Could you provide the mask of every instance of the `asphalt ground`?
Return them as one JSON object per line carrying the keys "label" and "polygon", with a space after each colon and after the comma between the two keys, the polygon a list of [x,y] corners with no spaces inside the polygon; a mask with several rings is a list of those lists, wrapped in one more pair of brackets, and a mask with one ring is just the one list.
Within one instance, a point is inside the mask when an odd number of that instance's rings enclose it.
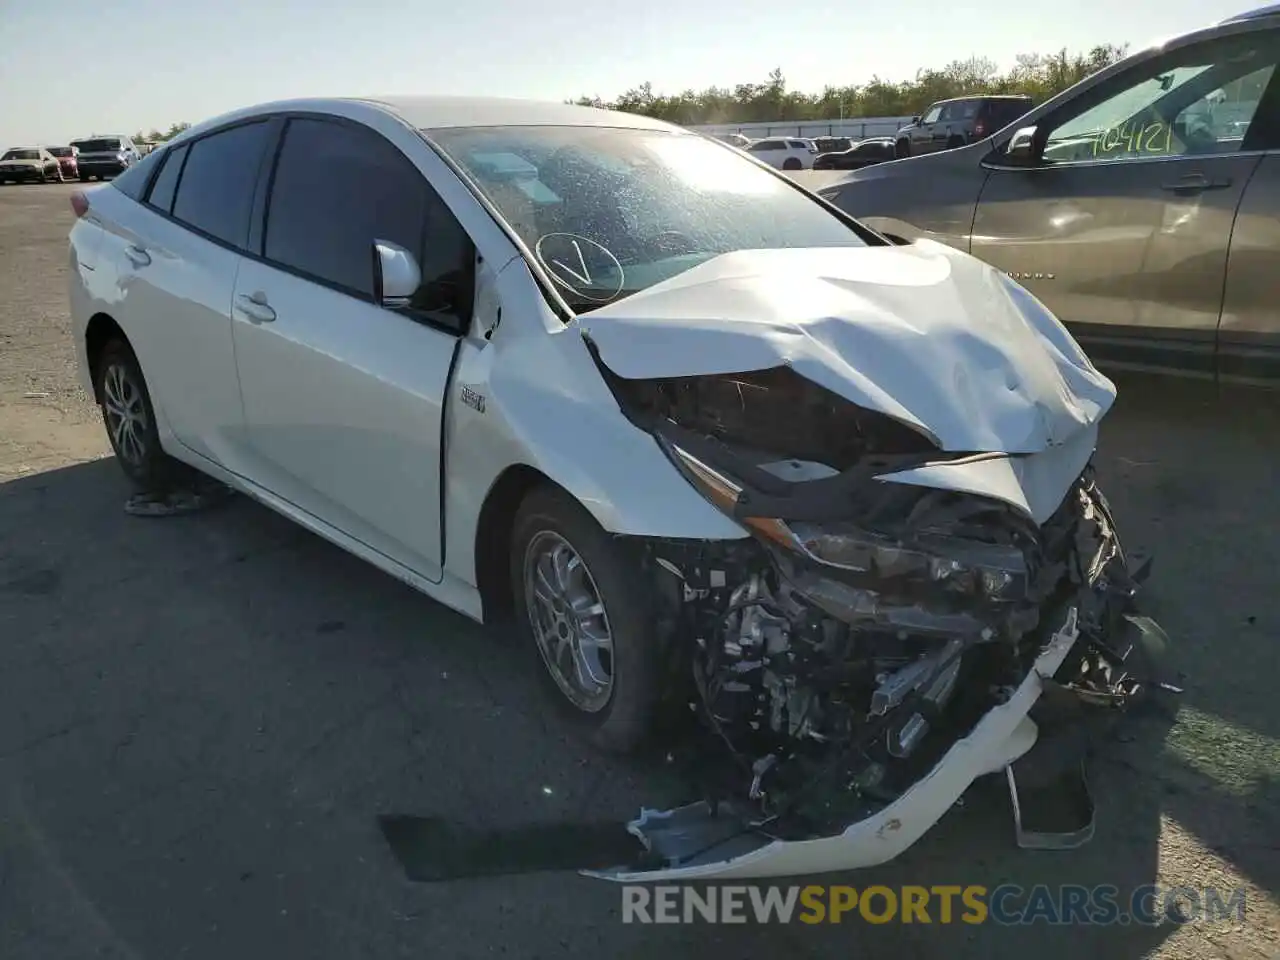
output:
{"label": "asphalt ground", "polygon": [[543,820],[628,818],[675,789],[660,758],[604,759],[577,741],[548,710],[527,654],[500,630],[481,628],[242,497],[208,513],[159,521],[125,516],[126,483],[108,453],[99,417],[76,386],[65,291],[71,186],[0,187],[0,959],[84,958],[635,957],[1066,957],[1271,958],[1280,950],[1280,590],[1280,403],[1266,391],[1220,392],[1202,383],[1125,376],[1103,431],[1098,466],[1130,549],[1156,557],[1145,605],[1169,631],[1186,688],[1175,719],[1139,719],[1091,770],[1099,824],[1094,842],[1074,852],[1036,853],[1016,849],[1007,798],[990,784],[976,788],[903,858],[882,868],[820,879],[853,885],[1046,883],[1242,887],[1247,898],[1244,922],[1071,928],[923,923],[743,926],[622,924],[619,888],[566,872],[424,884],[407,882],[377,829],[379,813],[432,814],[491,831]]}

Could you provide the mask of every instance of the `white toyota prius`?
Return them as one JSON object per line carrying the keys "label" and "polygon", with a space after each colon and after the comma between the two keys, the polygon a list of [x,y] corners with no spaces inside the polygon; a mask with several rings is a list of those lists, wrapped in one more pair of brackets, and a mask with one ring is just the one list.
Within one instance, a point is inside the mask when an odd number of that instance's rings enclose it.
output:
{"label": "white toyota prius", "polygon": [[[767,876],[863,866],[890,859],[923,834],[979,775],[1007,776],[1018,816],[1025,818],[1030,788],[1017,782],[1036,745],[1092,704],[1121,705],[1147,685],[1131,656],[1159,631],[1133,610],[1135,582],[1089,462],[1115,391],[1046,308],[1009,278],[967,255],[929,241],[897,246],[739,150],[658,121],[596,109],[519,101],[425,98],[296,100],[243,109],[192,128],[106,185],[75,194],[69,291],[80,366],[125,473],[142,491],[162,499],[205,475],[250,496],[477,621],[515,614],[553,702],[599,746],[620,751],[640,744],[663,711],[693,712],[718,758],[705,763],[706,800],[640,815],[630,826],[646,855],[598,874],[616,878]],[[1091,805],[1083,822],[1057,834],[1023,830],[1026,842],[1065,845],[1088,836]]]}

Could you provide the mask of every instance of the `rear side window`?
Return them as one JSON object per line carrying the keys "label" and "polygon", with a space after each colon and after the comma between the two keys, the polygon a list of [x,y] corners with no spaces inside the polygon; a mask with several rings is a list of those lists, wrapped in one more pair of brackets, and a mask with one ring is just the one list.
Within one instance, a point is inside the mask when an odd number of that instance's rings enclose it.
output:
{"label": "rear side window", "polygon": [[162,154],[152,154],[160,157],[161,168],[152,186],[147,202],[150,205],[166,213],[171,213],[174,197],[182,167],[188,151],[188,145],[185,144],[174,149],[166,151]]}
{"label": "rear side window", "polygon": [[413,301],[413,308],[432,313],[462,300],[451,295],[458,282],[469,276],[474,252],[466,233],[416,168],[387,140],[364,126],[313,119],[292,119],[287,126],[272,184],[265,225],[264,254],[268,259],[367,300],[373,297],[372,247],[374,240],[387,240],[407,248],[419,259],[423,283]]}
{"label": "rear side window", "polygon": [[172,211],[174,217],[221,241],[240,246],[245,244],[257,175],[270,128],[267,122],[261,121],[228,129],[191,142]]}
{"label": "rear side window", "polygon": [[111,181],[111,185],[134,200],[140,200],[156,164],[156,155],[151,155],[140,160],[130,166]]}

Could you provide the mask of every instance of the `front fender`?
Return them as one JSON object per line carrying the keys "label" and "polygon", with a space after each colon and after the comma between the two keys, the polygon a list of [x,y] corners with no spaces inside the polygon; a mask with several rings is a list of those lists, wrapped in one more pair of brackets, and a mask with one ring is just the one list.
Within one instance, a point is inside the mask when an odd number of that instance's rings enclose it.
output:
{"label": "front fender", "polygon": [[[502,290],[503,322],[491,341],[472,339],[462,343],[447,401],[446,458],[446,567],[454,575],[475,584],[475,539],[482,507],[490,491],[510,466],[531,466],[574,496],[607,531],[621,535],[718,540],[742,539],[748,535],[741,526],[711,505],[672,465],[654,438],[625,419],[590,355],[579,329],[556,324],[549,329],[537,315],[519,316],[522,304],[541,304],[541,296],[526,297],[513,289]],[[522,286],[528,272],[518,262],[499,279],[499,287]]]}

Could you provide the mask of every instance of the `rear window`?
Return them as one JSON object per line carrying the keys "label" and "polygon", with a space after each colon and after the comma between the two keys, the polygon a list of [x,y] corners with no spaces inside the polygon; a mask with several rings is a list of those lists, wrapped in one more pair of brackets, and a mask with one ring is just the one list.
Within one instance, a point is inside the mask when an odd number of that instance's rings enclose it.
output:
{"label": "rear window", "polygon": [[2,160],[35,160],[39,159],[39,152],[31,149],[15,149],[5,153]]}
{"label": "rear window", "polygon": [[1003,100],[988,102],[986,114],[992,128],[1002,127],[1010,123],[1030,110],[1032,105],[1030,100],[1022,100],[1010,101]]}
{"label": "rear window", "polygon": [[123,149],[122,142],[119,138],[98,138],[78,141],[73,144],[82,152],[115,152]]}
{"label": "rear window", "polygon": [[163,164],[153,184],[147,201],[150,205],[167,213],[171,212],[180,174],[188,149],[188,145],[184,144],[160,153],[153,153],[148,156],[158,158],[155,162]]}
{"label": "rear window", "polygon": [[135,200],[140,200],[147,183],[155,167],[155,154],[143,158],[112,179],[111,186]]}
{"label": "rear window", "polygon": [[56,157],[68,157],[72,156],[72,147],[48,147],[47,150],[50,154]]}
{"label": "rear window", "polygon": [[[242,246],[246,243],[254,188],[270,129],[268,121],[256,121],[217,132],[190,143],[172,211],[174,217],[223,242]],[[162,154],[152,152],[142,163],[147,163]]]}

